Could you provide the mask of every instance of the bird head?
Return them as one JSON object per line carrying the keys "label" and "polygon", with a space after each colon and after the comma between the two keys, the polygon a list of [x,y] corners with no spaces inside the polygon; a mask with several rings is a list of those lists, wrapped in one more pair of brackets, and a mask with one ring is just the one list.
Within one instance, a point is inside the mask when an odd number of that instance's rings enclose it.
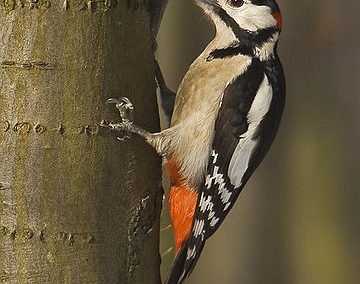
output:
{"label": "bird head", "polygon": [[274,27],[278,28],[280,32],[282,25],[282,20],[279,8],[277,4],[274,0],[196,0],[197,4],[208,14],[215,24],[219,33],[225,24],[232,29],[239,29],[251,32],[256,32],[259,30]]}
{"label": "bird head", "polygon": [[277,43],[282,26],[282,20],[279,8],[277,4],[274,0],[196,0],[197,3],[209,16],[216,26],[216,36],[210,45],[211,53],[207,59],[227,57],[237,54],[249,55],[258,58],[263,61],[273,57],[276,52]]}

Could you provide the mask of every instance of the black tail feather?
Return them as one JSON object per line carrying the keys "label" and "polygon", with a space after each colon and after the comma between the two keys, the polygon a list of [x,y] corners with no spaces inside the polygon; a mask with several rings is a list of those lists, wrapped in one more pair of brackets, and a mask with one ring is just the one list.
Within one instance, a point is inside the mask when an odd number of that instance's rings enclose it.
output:
{"label": "black tail feather", "polygon": [[205,242],[197,242],[196,247],[196,253],[195,257],[188,258],[188,254],[189,244],[193,240],[188,240],[182,247],[179,251],[174,260],[167,279],[164,284],[180,284],[190,275],[194,268],[198,260],[202,250]]}

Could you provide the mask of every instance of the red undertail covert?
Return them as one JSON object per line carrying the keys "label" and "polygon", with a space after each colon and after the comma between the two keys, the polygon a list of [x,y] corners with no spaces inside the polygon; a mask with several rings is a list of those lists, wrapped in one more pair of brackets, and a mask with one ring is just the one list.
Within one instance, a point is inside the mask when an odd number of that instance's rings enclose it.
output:
{"label": "red undertail covert", "polygon": [[173,224],[173,228],[175,237],[176,249],[176,253],[178,252],[182,245],[187,239],[189,237],[198,196],[196,190],[188,186],[183,184],[179,171],[179,167],[176,162],[175,158],[172,156],[166,163],[164,167],[166,171],[170,178],[171,184],[169,197],[170,211],[171,216]]}

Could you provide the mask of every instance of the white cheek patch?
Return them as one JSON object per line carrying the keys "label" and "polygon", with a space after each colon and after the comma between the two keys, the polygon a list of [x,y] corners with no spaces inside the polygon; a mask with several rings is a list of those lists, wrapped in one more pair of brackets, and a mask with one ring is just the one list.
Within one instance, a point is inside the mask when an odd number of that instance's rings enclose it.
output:
{"label": "white cheek patch", "polygon": [[244,138],[240,139],[238,144],[231,158],[228,170],[228,175],[230,179],[231,184],[236,187],[240,187],[242,183],[243,176],[248,168],[251,157],[257,143],[257,140],[253,140],[252,138],[256,131],[260,123],[266,114],[269,110],[271,103],[273,94],[271,86],[266,76],[266,74],[263,81],[261,84],[248,113],[247,118],[249,125],[247,132],[243,136]]}
{"label": "white cheek patch", "polygon": [[228,6],[224,4],[224,8],[229,15],[239,24],[240,28],[250,31],[254,32],[260,29],[264,29],[278,25],[275,19],[272,15],[271,9],[266,6],[260,6],[252,4],[245,4],[241,7],[236,9]]}

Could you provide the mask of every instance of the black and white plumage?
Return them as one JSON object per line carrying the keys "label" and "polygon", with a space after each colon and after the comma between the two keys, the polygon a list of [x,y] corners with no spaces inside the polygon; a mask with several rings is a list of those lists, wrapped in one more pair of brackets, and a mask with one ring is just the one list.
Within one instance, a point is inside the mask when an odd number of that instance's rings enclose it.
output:
{"label": "black and white plumage", "polygon": [[[198,259],[206,241],[219,227],[234,204],[241,191],[250,177],[262,160],[270,147],[277,131],[282,114],[285,100],[285,85],[281,65],[277,58],[262,63],[256,58],[246,73],[239,77],[226,89],[221,107],[215,125],[215,132],[210,159],[208,165],[204,184],[199,192],[199,198],[195,213],[191,234],[176,260],[183,255],[187,256],[178,260],[181,273],[176,270],[176,261],[172,269],[172,273],[167,283],[179,283],[190,274]],[[265,102],[261,111],[256,103],[256,99]],[[255,117],[251,122],[251,109],[254,110]]]}
{"label": "black and white plumage", "polygon": [[[238,42],[224,48],[211,51],[207,61],[235,56],[239,54],[251,56],[252,60],[246,71],[234,79],[225,89],[220,108],[216,119],[210,159],[208,163],[204,182],[199,191],[199,195],[190,236],[176,257],[169,277],[166,284],[180,283],[189,275],[196,264],[206,241],[219,227],[234,204],[242,189],[269,149],[277,131],[281,118],[285,101],[285,80],[281,64],[277,55],[275,43],[269,57],[262,58],[259,46],[266,44],[269,38],[276,37],[276,42],[280,31],[278,26],[261,29],[253,35],[241,29],[215,1],[199,1],[210,5],[220,15],[230,28],[235,30]],[[275,3],[273,12],[280,12]],[[276,3],[273,1],[256,1],[261,4],[267,2]]]}
{"label": "black and white plumage", "polygon": [[[276,49],[282,24],[279,8],[274,0],[195,0],[216,25],[216,36],[192,64],[183,79],[176,94],[174,109],[170,127],[158,133],[150,133],[132,123],[126,116],[121,123],[107,125],[113,129],[119,131],[127,131],[139,134],[165,158],[165,164],[172,181],[169,200],[176,242],[177,253],[166,284],[180,284],[190,274],[197,262],[206,240],[217,230],[234,204],[241,191],[269,149],[279,126],[285,102],[285,80]],[[128,113],[124,109],[129,103],[127,99],[113,100],[121,113]],[[161,75],[157,77],[162,90],[167,90]]]}

